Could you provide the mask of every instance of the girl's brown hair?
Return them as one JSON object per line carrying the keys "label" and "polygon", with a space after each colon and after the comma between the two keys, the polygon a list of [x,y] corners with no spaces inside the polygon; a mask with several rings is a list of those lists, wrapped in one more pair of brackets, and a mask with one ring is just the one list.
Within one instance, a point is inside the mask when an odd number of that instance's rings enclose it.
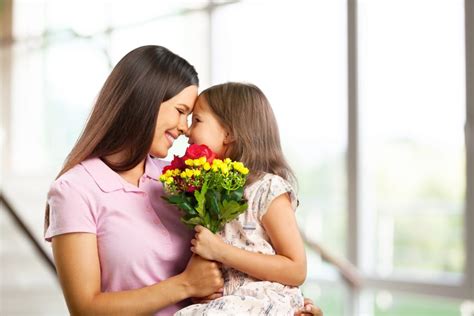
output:
{"label": "girl's brown hair", "polygon": [[265,173],[271,173],[279,176],[296,185],[296,179],[292,170],[284,157],[281,145],[278,127],[274,114],[269,102],[263,92],[255,85],[244,83],[229,82],[210,87],[200,94],[207,102],[211,110],[224,128],[228,130],[233,141],[226,155],[233,160],[238,160],[244,163],[251,171],[247,183],[251,183],[258,179]]}
{"label": "girl's brown hair", "polygon": [[[75,145],[66,159],[62,169],[56,179],[76,165],[91,157],[100,157],[112,169],[116,171],[130,170],[146,158],[152,143],[158,114],[161,103],[165,102],[181,92],[185,88],[199,83],[196,70],[184,59],[161,46],[148,45],[137,48],[125,55],[114,68],[102,87],[85,127]],[[122,161],[114,163],[107,161],[104,157],[119,152],[124,152]],[[45,230],[49,225],[49,205],[47,205],[45,216]]]}

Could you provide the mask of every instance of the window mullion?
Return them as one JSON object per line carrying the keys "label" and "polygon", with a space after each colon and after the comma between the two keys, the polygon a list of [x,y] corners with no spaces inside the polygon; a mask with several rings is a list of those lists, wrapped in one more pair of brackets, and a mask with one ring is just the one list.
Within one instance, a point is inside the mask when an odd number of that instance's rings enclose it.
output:
{"label": "window mullion", "polygon": [[[356,267],[360,269],[360,250],[359,233],[361,228],[359,218],[359,192],[360,192],[358,184],[359,174],[358,114],[357,85],[357,0],[348,0],[347,5],[347,58],[348,75],[347,79],[348,89],[348,109],[347,160],[347,209],[348,213],[347,220],[347,254],[349,259]],[[359,308],[359,292],[355,289],[349,289],[349,309],[345,315],[357,315]]]}
{"label": "window mullion", "polygon": [[465,130],[466,152],[466,192],[465,215],[464,225],[465,233],[465,244],[466,254],[465,271],[467,284],[470,290],[470,298],[474,300],[474,232],[473,228],[474,222],[474,135],[474,46],[474,3],[470,0],[465,0],[465,35],[466,57],[466,121]]}

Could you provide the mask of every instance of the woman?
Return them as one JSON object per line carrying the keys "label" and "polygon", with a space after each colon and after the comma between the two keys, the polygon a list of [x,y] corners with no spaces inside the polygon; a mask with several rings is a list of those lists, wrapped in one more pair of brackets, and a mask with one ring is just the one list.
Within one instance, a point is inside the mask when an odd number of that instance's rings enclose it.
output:
{"label": "woman", "polygon": [[169,315],[186,305],[191,297],[215,298],[220,296],[223,281],[217,264],[192,255],[189,248],[193,233],[180,222],[179,213],[162,201],[163,191],[158,179],[165,162],[154,158],[164,158],[176,138],[187,131],[187,116],[192,112],[197,95],[198,79],[196,70],[185,60],[161,46],[142,46],[128,53],[114,68],[102,88],[82,134],[66,159],[64,166],[49,191],[45,219],[45,239],[52,242],[54,258],[59,278],[70,313],[74,315],[139,315],[144,314]]}
{"label": "woman", "polygon": [[178,214],[161,202],[161,186],[157,180],[163,163],[153,157],[165,158],[174,140],[187,130],[187,117],[192,111],[197,94],[198,78],[195,69],[186,61],[163,47],[146,45],[130,52],[115,67],[101,90],[83,133],[72,150],[48,195],[45,238],[52,242],[54,258],[66,301],[71,314],[99,315],[171,314],[185,304],[179,302],[191,297],[202,297],[218,291],[223,283],[217,264],[195,256],[186,264],[191,256],[189,249],[191,234],[180,223]]}

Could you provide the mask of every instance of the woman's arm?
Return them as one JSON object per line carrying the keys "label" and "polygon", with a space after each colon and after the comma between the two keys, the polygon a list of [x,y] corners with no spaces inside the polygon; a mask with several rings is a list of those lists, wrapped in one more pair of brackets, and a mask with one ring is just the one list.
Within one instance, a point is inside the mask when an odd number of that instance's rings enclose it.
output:
{"label": "woman's arm", "polygon": [[72,315],[148,315],[158,310],[192,296],[204,296],[213,293],[223,286],[223,282],[217,264],[193,255],[184,272],[154,285],[135,290],[118,292],[102,293],[100,283],[101,283],[100,268],[96,235],[87,233],[71,233],[54,237],[52,241],[53,251],[56,267],[68,308]]}
{"label": "woman's arm", "polygon": [[262,223],[267,233],[276,252],[276,255],[271,255],[261,254],[244,250],[227,244],[218,236],[213,234],[208,230],[200,225],[196,227],[197,234],[192,241],[193,246],[191,250],[205,258],[221,262],[226,265],[250,275],[258,279],[263,280],[273,281],[293,286],[298,286],[302,284],[306,277],[306,257],[303,242],[299,232],[293,210],[292,211],[290,200],[287,194],[282,194],[272,201],[267,212],[262,219]]}

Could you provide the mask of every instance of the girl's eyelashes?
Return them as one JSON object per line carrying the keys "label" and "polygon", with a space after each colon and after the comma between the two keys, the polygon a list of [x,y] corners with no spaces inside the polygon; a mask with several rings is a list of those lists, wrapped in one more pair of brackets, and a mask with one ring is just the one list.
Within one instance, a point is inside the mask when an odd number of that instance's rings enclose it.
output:
{"label": "girl's eyelashes", "polygon": [[186,114],[185,111],[181,110],[183,109],[177,108],[175,109],[181,114]]}

